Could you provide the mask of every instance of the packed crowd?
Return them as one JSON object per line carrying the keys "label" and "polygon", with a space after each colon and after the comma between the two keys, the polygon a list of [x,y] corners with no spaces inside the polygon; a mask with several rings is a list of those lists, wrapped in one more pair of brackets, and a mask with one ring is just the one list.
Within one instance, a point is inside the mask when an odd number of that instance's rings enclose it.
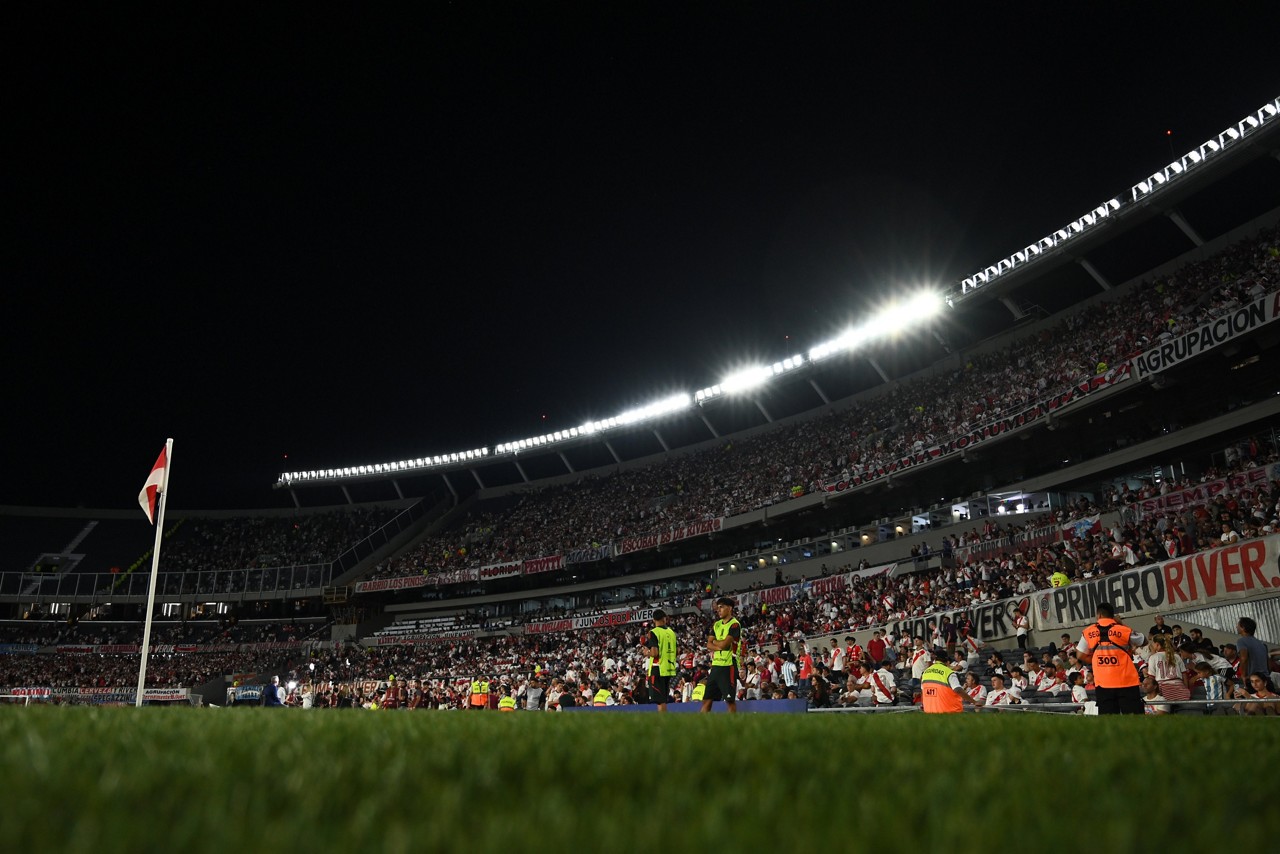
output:
{"label": "packed crowd", "polygon": [[[520,710],[555,710],[570,705],[600,704],[602,688],[608,694],[605,705],[648,702],[647,661],[640,648],[647,626],[578,632],[572,639],[496,638],[485,648],[465,644],[341,651],[318,660],[314,671],[291,672],[286,704],[310,708],[427,709],[469,709],[475,704],[478,685],[484,707],[497,708],[501,697],[512,697]],[[801,699],[811,708],[909,706],[919,702],[920,674],[936,660],[946,661],[963,676],[965,689],[980,708],[1047,702],[1086,704],[1092,699],[1092,674],[1069,634],[1039,650],[997,651],[976,640],[971,624],[944,616],[927,637],[898,636],[877,630],[867,634],[832,638],[829,644],[806,639],[794,645],[753,646],[744,658],[737,687],[738,700]],[[1151,715],[1168,713],[1191,698],[1212,701],[1280,699],[1280,650],[1270,651],[1251,636],[1256,626],[1248,617],[1241,619],[1238,642],[1216,646],[1196,628],[1186,633],[1159,618],[1135,653]],[[699,614],[684,614],[670,621],[684,643],[671,699],[688,702],[711,664],[701,642],[709,623]],[[1205,710],[1270,715],[1280,713],[1280,703],[1223,703]],[[1251,643],[1255,651],[1252,666],[1242,653]]]}
{"label": "packed crowd", "polygon": [[[817,596],[802,579],[797,595],[786,604],[746,606],[738,613],[754,649],[783,651],[811,644],[816,638],[864,635],[874,627],[1007,599],[1039,590],[1271,533],[1275,524],[1257,525],[1269,514],[1279,513],[1280,481],[1261,481],[1254,488],[1228,489],[1205,504],[1174,514],[1161,514],[1082,537],[1019,549],[1015,542],[991,558],[978,559],[953,549],[954,559],[936,568],[887,574],[853,575],[843,589]],[[310,689],[312,704],[332,704],[344,684],[346,700],[354,704],[357,687],[377,683],[384,673],[415,674],[424,697],[429,691],[438,705],[457,701],[466,693],[460,686],[479,671],[526,682],[534,674],[558,674],[585,691],[583,673],[604,676],[623,691],[636,688],[642,668],[637,647],[627,640],[635,628],[620,627],[563,634],[518,634],[474,639],[446,641],[372,648],[348,646],[321,660],[323,680],[306,671],[295,702]],[[162,625],[153,636],[155,643],[211,643],[322,638],[323,630],[304,622],[253,624],[243,630],[225,621]],[[24,662],[20,671],[8,670],[7,678],[35,678],[45,665],[56,679],[83,676],[95,666],[94,682],[126,684],[135,676],[136,656],[6,656],[0,663]],[[139,643],[141,627],[82,623],[73,626],[45,620],[40,631],[21,621],[0,628],[0,643]],[[695,582],[675,582],[641,590],[665,596],[661,604],[676,613],[692,612],[673,618],[676,631],[695,632],[703,620],[699,613],[701,601],[715,590]],[[175,654],[168,669],[157,671],[149,682],[162,686],[166,677],[187,685],[209,673],[207,656]],[[574,611],[551,608],[523,613],[524,621],[603,613],[607,606],[653,604],[657,599],[641,600],[604,590],[608,600]],[[1230,469],[1205,471],[1209,480],[1277,461],[1274,454],[1239,457]],[[485,623],[500,616],[488,612],[460,615],[463,628],[481,633],[495,629]],[[864,563],[820,566],[809,581],[868,568]],[[1019,534],[1012,525],[994,528],[995,542]],[[758,661],[753,674],[763,678],[769,662]],[[820,661],[832,654],[824,647],[814,649]],[[909,639],[880,639],[889,645],[913,642]],[[942,637],[949,619],[936,625]],[[1061,661],[1071,671],[1070,652]],[[1069,687],[1065,671],[1058,685]]]}
{"label": "packed crowd", "polygon": [[976,355],[955,371],[897,382],[886,393],[855,407],[647,466],[605,476],[589,476],[574,484],[530,490],[508,509],[481,511],[445,533],[426,539],[417,550],[379,566],[374,577],[400,576],[532,558],[586,548],[695,521],[738,515],[874,469],[903,455],[955,437],[1088,378],[1110,372],[1131,357],[1280,287],[1280,229],[1273,228],[1157,281],[1146,282],[1113,301],[1097,303],[1067,316],[1056,326],[991,353]]}
{"label": "packed crowd", "polygon": [[[1010,539],[1010,548],[984,560],[963,555],[958,535],[952,542],[953,559],[934,569],[851,577],[845,588],[815,597],[803,580],[792,602],[744,607],[739,615],[757,659],[744,668],[744,690],[760,689],[759,697],[785,695],[796,686],[798,695],[818,704],[867,701],[866,678],[877,673],[882,684],[902,684],[911,677],[901,669],[858,671],[861,648],[836,653],[841,633],[852,646],[873,627],[965,608],[1270,533],[1275,527],[1267,516],[1279,512],[1280,482],[1264,481],[1249,489],[1228,489],[1205,504],[1177,514],[1161,514],[1089,535],[1022,549],[1013,544],[1019,533],[1012,524],[983,531],[986,541]],[[565,684],[585,693],[603,678],[622,700],[643,684],[643,666],[634,626],[561,634],[514,635],[450,641],[366,648],[352,645],[309,661],[319,667],[293,673],[290,703],[310,705],[364,705],[385,700],[385,674],[406,674],[393,693],[417,691],[417,705],[462,706],[469,696],[469,683],[476,673],[493,674],[494,684],[525,696],[535,681],[549,697]],[[137,655],[0,655],[0,685],[40,684],[126,687],[136,681]],[[321,639],[325,626],[303,622],[238,624],[225,620],[159,624],[152,642],[208,644]],[[140,643],[141,627],[88,621],[71,624],[54,621],[10,623],[0,627],[0,643],[52,645]],[[159,657],[147,680],[151,686],[197,685],[216,674],[252,670],[256,655],[177,653]],[[1054,671],[1046,691],[1080,693],[1090,680],[1065,643],[1057,661],[1047,657],[1031,674],[1030,662],[1006,673],[999,687],[1015,696],[1029,678],[1040,691],[1039,672]],[[661,604],[674,612],[673,629],[693,637],[704,624],[699,607],[712,588],[682,581],[643,590],[666,597]],[[964,648],[969,632],[944,617],[930,642],[956,660],[971,660],[977,648]],[[870,663],[912,661],[914,638],[867,637],[867,649],[888,648]],[[589,615],[619,604],[654,604],[607,591],[608,601],[576,612],[556,609],[524,613],[526,619]],[[816,698],[809,693],[809,683],[775,678],[791,649],[804,649],[798,661],[804,680],[821,679]],[[1239,457],[1230,469],[1205,471],[1207,480],[1276,461],[1274,454]],[[677,688],[691,691],[706,655],[694,653]],[[483,634],[495,613],[459,615],[464,628]],[[813,579],[869,568],[863,563],[819,567]],[[1194,661],[1181,671],[1184,677],[1194,675]],[[1044,516],[1033,524],[1057,522]],[[1160,650],[1157,642],[1142,658]],[[830,646],[815,641],[830,636]],[[1082,685],[1071,684],[1077,671]]]}
{"label": "packed crowd", "polygon": [[[296,590],[320,586],[327,580],[323,574],[328,564],[391,520],[398,511],[392,508],[359,507],[348,510],[286,517],[239,516],[230,518],[189,517],[177,520],[166,533],[162,545],[157,592],[162,595],[193,593],[220,594],[269,591],[281,588]],[[101,590],[144,594],[149,580],[149,561],[139,561],[131,570],[102,577]]]}

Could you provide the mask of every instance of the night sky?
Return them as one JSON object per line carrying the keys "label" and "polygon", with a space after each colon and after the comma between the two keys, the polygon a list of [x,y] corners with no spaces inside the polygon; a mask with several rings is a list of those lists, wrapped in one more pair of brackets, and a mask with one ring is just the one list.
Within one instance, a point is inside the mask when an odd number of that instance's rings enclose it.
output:
{"label": "night sky", "polygon": [[1091,209],[1276,95],[1278,79],[1266,37],[1280,22],[1267,4],[1153,5],[1120,13],[1098,3],[1029,16],[1030,5],[919,4],[887,17],[844,6],[724,4],[500,4],[434,4],[411,20],[219,9],[207,19],[26,11],[7,26],[8,85],[3,336],[5,428],[0,504],[128,508],[167,435],[176,438],[171,508],[280,506],[285,498],[269,489],[279,471],[377,462],[495,444],[606,417],[674,391],[703,388],[744,362],[804,352],[906,285],[948,285]]}

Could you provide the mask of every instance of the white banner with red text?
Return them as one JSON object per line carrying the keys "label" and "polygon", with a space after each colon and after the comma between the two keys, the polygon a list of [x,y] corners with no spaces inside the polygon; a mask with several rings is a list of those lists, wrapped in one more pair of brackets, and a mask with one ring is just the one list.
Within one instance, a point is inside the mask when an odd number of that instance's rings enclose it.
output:
{"label": "white banner with red text", "polygon": [[1260,466],[1244,470],[1221,479],[1137,501],[1129,506],[1140,519],[1169,512],[1178,512],[1203,506],[1219,495],[1230,492],[1235,493],[1245,489],[1267,488],[1269,481],[1280,478],[1280,462],[1267,466]]}
{"label": "white banner with red text", "polygon": [[569,631],[594,628],[602,628],[644,622],[652,619],[654,609],[646,608],[644,609],[626,609],[593,616],[585,616],[537,623],[525,624],[524,634],[538,634]]}
{"label": "white banner with red text", "polygon": [[[794,601],[804,594],[813,599],[840,592],[850,587],[855,579],[883,575],[892,576],[898,566],[897,562],[876,567],[758,590],[749,590],[729,595],[736,600],[738,609],[753,608],[760,605],[776,605]],[[709,609],[715,599],[709,599],[704,602],[704,609]]]}
{"label": "white banner with red text", "polygon": [[723,529],[724,517],[719,517],[669,529],[665,531],[634,537],[625,538],[615,543],[615,549],[618,557],[638,551],[656,548],[695,537],[713,534]]}
{"label": "white banner with red text", "polygon": [[1036,594],[1033,623],[1036,630],[1051,630],[1088,625],[1096,620],[1096,607],[1101,602],[1110,603],[1119,616],[1136,616],[1250,599],[1280,594],[1280,535],[1250,540],[1107,576],[1093,578]]}

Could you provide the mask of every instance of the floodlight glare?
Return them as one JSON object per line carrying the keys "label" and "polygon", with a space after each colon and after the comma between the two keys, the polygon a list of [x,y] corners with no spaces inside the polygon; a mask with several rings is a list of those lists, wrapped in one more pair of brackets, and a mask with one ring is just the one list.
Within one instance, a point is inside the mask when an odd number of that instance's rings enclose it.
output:
{"label": "floodlight glare", "polygon": [[771,368],[755,366],[732,374],[721,381],[720,385],[726,393],[734,393],[749,390],[759,386],[767,381],[772,375]]}
{"label": "floodlight glare", "polygon": [[941,311],[943,303],[939,293],[925,291],[912,298],[907,304],[904,309],[909,317],[917,319],[927,319],[935,316]]}

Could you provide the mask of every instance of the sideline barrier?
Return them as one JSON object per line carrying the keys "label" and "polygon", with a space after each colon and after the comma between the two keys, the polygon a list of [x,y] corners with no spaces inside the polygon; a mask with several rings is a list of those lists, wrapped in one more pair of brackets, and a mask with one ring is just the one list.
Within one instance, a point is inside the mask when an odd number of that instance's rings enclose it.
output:
{"label": "sideline barrier", "polygon": [[[808,710],[806,700],[763,700],[741,701],[736,704],[739,713],[804,713]],[[657,713],[657,706],[653,704],[631,704],[599,707],[593,706],[580,706],[563,709],[564,712],[610,712],[633,713]],[[700,711],[702,703],[697,702],[668,703],[668,712],[681,713],[696,713]],[[726,707],[724,702],[714,702],[712,709],[713,713],[725,712]]]}

